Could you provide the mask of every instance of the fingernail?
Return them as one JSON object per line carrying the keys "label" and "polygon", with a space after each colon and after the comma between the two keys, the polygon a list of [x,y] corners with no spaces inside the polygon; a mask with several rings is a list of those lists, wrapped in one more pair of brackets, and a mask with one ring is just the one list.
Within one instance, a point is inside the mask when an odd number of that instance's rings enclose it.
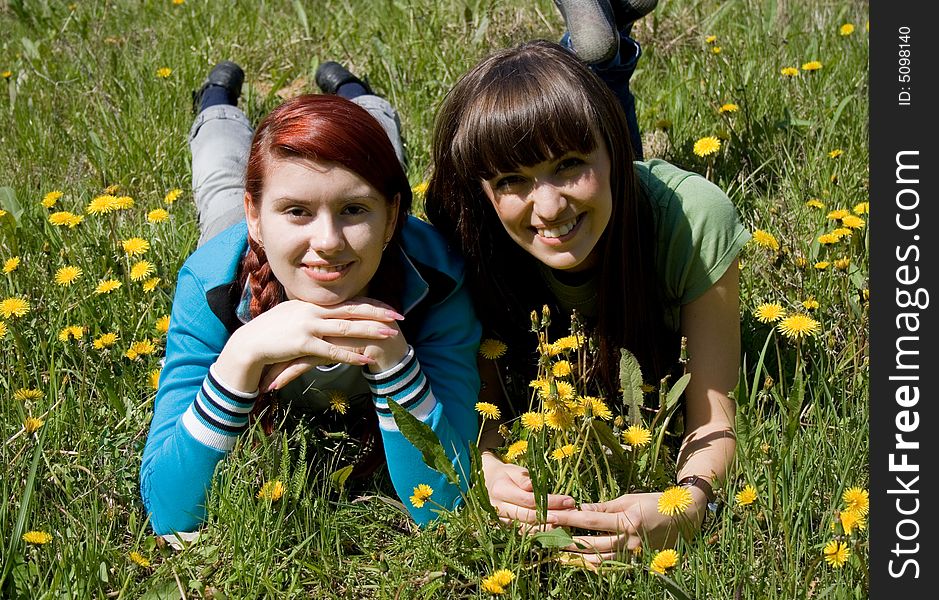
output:
{"label": "fingernail", "polygon": [[381,334],[386,336],[393,337],[397,335],[398,335],[399,331],[397,329],[389,328],[382,328],[380,331]]}
{"label": "fingernail", "polygon": [[386,315],[390,318],[394,319],[395,320],[404,320],[405,318],[404,316],[393,310],[386,310]]}
{"label": "fingernail", "polygon": [[278,388],[276,384],[277,383],[272,382],[266,389],[266,393],[271,393],[277,390]]}
{"label": "fingernail", "polygon": [[566,508],[571,508],[575,507],[576,504],[573,498],[568,498],[563,501],[563,506]]}

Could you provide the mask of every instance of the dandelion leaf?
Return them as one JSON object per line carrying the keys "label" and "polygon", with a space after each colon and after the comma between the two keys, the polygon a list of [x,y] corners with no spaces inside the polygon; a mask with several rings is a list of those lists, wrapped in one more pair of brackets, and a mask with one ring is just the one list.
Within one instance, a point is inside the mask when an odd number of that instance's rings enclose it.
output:
{"label": "dandelion leaf", "polygon": [[15,193],[13,189],[9,187],[0,187],[0,209],[6,211],[6,214],[0,218],[0,223],[10,220],[14,228],[18,227],[23,210],[17,201]]}
{"label": "dandelion leaf", "polygon": [[438,438],[430,427],[420,421],[404,409],[392,399],[388,398],[388,404],[397,426],[404,437],[410,442],[421,452],[424,463],[431,468],[445,475],[452,484],[459,485],[459,478],[452,464]]}
{"label": "dandelion leaf", "polygon": [[611,451],[610,457],[615,467],[624,471],[628,469],[628,463],[625,455],[619,442],[608,425],[595,419],[591,423],[592,428],[603,446]]}
{"label": "dandelion leaf", "polygon": [[354,467],[353,465],[347,465],[330,474],[330,481],[336,489],[341,490],[344,488],[345,483],[352,472]]}
{"label": "dandelion leaf", "polygon": [[657,573],[653,573],[662,583],[665,588],[674,596],[676,600],[693,600],[693,597],[673,580],[667,576]]}
{"label": "dandelion leaf", "polygon": [[665,404],[665,409],[669,411],[673,410],[677,405],[679,399],[689,383],[691,377],[691,373],[686,373],[680,378],[674,384],[667,393]]}
{"label": "dandelion leaf", "polygon": [[549,531],[545,531],[539,532],[531,536],[531,541],[537,544],[543,548],[561,548],[569,546],[575,542],[568,531],[563,528],[557,528]]}
{"label": "dandelion leaf", "polygon": [[470,488],[469,495],[473,501],[494,519],[499,516],[491,503],[486,485],[482,462],[481,454],[476,444],[470,443],[471,472],[474,477]]}
{"label": "dandelion leaf", "polygon": [[626,349],[621,349],[620,370],[620,385],[622,389],[623,405],[628,408],[628,416],[630,424],[635,425],[641,424],[641,416],[640,409],[643,397],[642,387],[643,379],[641,369],[638,361],[634,355]]}

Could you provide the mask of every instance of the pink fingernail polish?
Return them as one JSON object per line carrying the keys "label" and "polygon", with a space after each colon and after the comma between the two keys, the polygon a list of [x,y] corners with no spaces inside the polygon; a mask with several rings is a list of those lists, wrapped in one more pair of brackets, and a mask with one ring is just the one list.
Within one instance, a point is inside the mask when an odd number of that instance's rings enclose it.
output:
{"label": "pink fingernail polish", "polygon": [[266,393],[272,393],[278,389],[276,385],[276,383],[271,383],[266,389]]}
{"label": "pink fingernail polish", "polygon": [[393,310],[387,310],[386,312],[387,316],[395,320],[404,320],[405,318],[404,316]]}
{"label": "pink fingernail polish", "polygon": [[392,337],[393,337],[399,334],[398,330],[390,328],[384,328],[380,330],[380,334]]}

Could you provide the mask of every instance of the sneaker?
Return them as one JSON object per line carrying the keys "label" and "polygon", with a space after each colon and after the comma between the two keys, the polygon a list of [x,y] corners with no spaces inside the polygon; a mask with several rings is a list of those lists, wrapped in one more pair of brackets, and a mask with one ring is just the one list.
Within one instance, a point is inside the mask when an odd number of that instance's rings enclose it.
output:
{"label": "sneaker", "polygon": [[230,102],[235,106],[240,95],[244,78],[244,73],[241,67],[232,61],[222,61],[214,66],[200,88],[192,93],[193,107],[193,113],[198,113],[201,108],[203,94],[210,85],[219,86],[227,90]]}
{"label": "sneaker", "polygon": [[[563,17],[570,35],[570,42],[573,50],[581,60],[589,64],[600,63],[612,59],[619,49],[619,37],[613,9],[609,0],[553,0]],[[624,5],[629,0],[621,0]]]}
{"label": "sneaker", "polygon": [[621,31],[656,8],[658,0],[612,0],[612,6],[614,13],[617,29]]}
{"label": "sneaker", "polygon": [[320,90],[325,94],[336,94],[340,86],[349,83],[356,83],[360,85],[365,89],[367,94],[373,94],[372,90],[367,84],[338,63],[333,61],[328,61],[319,65],[315,74],[315,81]]}

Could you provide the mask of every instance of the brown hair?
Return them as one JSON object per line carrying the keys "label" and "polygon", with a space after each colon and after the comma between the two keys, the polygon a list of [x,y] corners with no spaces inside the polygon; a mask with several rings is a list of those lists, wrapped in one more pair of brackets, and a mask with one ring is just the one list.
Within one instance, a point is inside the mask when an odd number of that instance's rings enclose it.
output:
{"label": "brown hair", "polygon": [[[258,209],[262,197],[265,180],[272,160],[295,158],[338,164],[358,174],[381,193],[390,205],[397,196],[399,203],[396,224],[389,246],[395,247],[411,207],[412,195],[407,178],[384,129],[367,111],[356,104],[338,96],[309,94],[298,96],[283,103],[264,118],[255,132],[251,145],[245,177],[245,194]],[[263,247],[249,235],[247,252],[240,266],[239,278],[242,288],[249,283],[251,287],[250,314],[255,317],[279,304],[285,297],[284,288],[272,273]],[[401,265],[396,252],[385,252],[370,285],[370,295],[400,310]],[[262,425],[269,434],[273,427],[273,410],[264,411],[272,404],[273,394],[264,394],[255,404],[253,415],[264,413]]]}
{"label": "brown hair", "polygon": [[[522,166],[530,166],[572,151],[591,153],[600,143],[606,147],[611,163],[610,182],[613,206],[611,219],[599,242],[599,315],[592,329],[599,341],[599,364],[592,365],[599,384],[610,396],[618,390],[619,348],[628,348],[637,356],[648,374],[656,377],[665,372],[661,335],[665,332],[654,264],[653,216],[635,173],[627,123],[620,103],[608,87],[569,51],[551,42],[537,41],[498,52],[484,59],[458,81],[445,98],[436,118],[432,153],[434,164],[425,203],[429,219],[467,259],[467,275],[479,316],[489,333],[521,348],[527,360],[519,356],[516,365],[530,364],[534,339],[528,331],[529,312],[546,304],[558,306],[540,275],[538,261],[511,240],[481,186],[481,181]],[[559,333],[567,325],[562,319],[554,319]]]}

